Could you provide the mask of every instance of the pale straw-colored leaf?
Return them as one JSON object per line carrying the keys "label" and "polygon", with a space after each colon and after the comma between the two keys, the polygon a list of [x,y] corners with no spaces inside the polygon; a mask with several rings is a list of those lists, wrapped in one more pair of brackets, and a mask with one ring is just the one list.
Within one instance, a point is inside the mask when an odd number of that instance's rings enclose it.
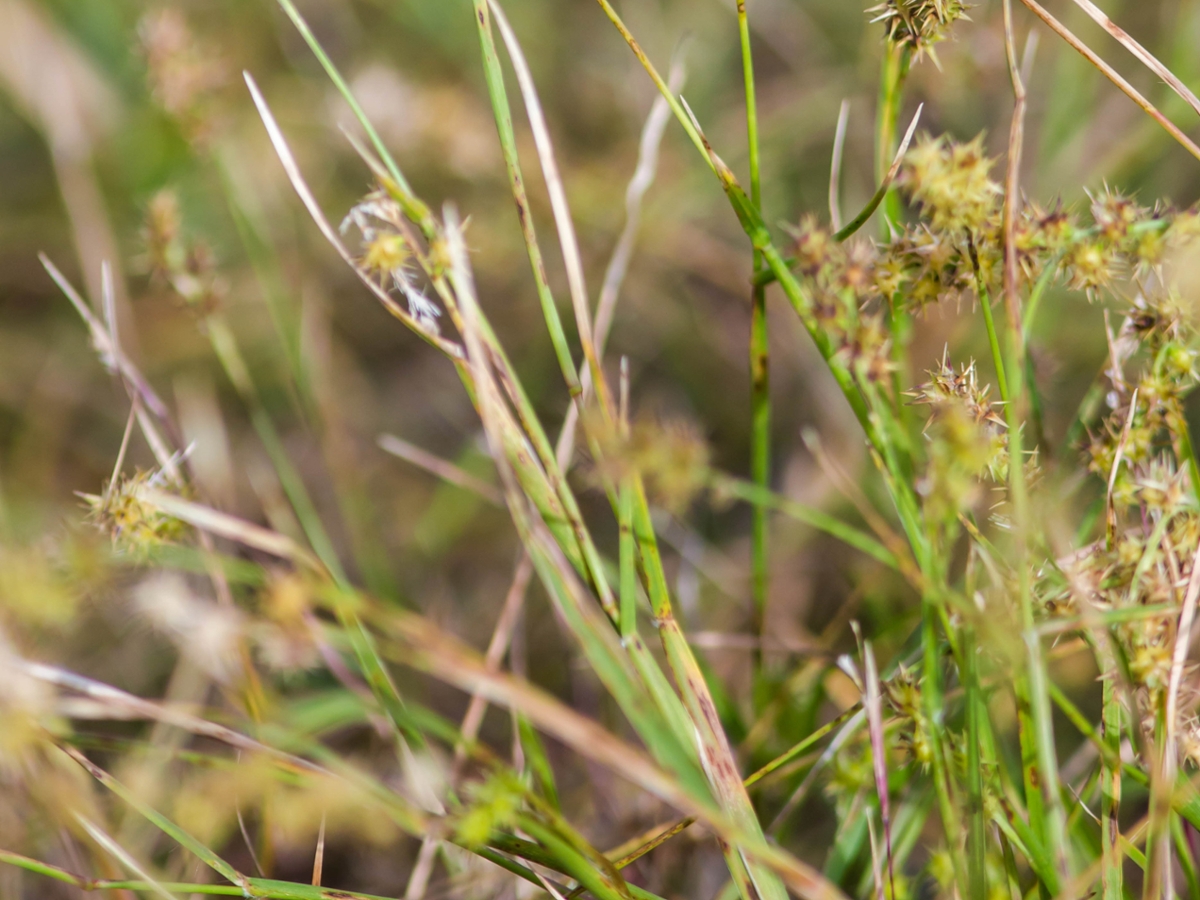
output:
{"label": "pale straw-colored leaf", "polygon": [[138,499],[205,532],[222,537],[280,558],[285,559],[319,570],[322,565],[310,553],[289,537],[237,517],[188,500],[151,488],[138,489]]}
{"label": "pale straw-colored leaf", "polygon": [[377,440],[378,446],[385,451],[426,471],[447,482],[475,493],[492,504],[503,506],[503,496],[495,486],[471,474],[460,467],[392,434],[382,434]]}
{"label": "pale straw-colored leaf", "polygon": [[1115,23],[1098,7],[1090,0],[1073,0],[1081,9],[1148,68],[1176,92],[1196,113],[1200,115],[1200,99],[1163,63],[1123,29]]}
{"label": "pale straw-colored leaf", "polygon": [[1194,142],[1097,54],[1035,0],[1021,0],[1022,3],[1074,49],[1082,55],[1098,69],[1124,93],[1149,115],[1193,156],[1200,160],[1200,147]]}
{"label": "pale straw-colored leaf", "polygon": [[524,101],[545,181],[558,234],[579,336],[603,410],[607,404],[607,394],[600,369],[581,254],[568,202],[549,131],[529,66],[514,32],[497,0],[490,0],[489,4],[511,60]]}
{"label": "pale straw-colored leaf", "polygon": [[843,226],[840,208],[840,188],[845,139],[849,117],[850,103],[849,99],[844,99],[841,104],[835,132],[834,142],[832,152],[828,201],[831,220],[834,231],[840,231]]}
{"label": "pale straw-colored leaf", "polygon": [[75,813],[76,820],[92,839],[124,867],[144,881],[151,892],[168,900],[179,900],[176,896],[166,889],[155,879],[115,840],[102,829],[80,813]]}

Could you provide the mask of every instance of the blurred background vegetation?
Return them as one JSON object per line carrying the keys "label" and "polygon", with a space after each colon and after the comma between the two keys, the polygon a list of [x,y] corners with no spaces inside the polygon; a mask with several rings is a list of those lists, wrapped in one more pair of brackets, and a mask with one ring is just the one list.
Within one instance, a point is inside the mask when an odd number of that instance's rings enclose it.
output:
{"label": "blurred background vegetation", "polygon": [[[102,261],[113,266],[120,340],[178,415],[206,497],[222,510],[296,532],[247,407],[215,357],[200,315],[180,303],[149,264],[146,217],[175,203],[195,269],[214,276],[212,297],[236,335],[256,387],[355,580],[383,598],[421,610],[478,647],[487,644],[519,547],[505,511],[382,451],[376,440],[390,433],[492,480],[476,416],[452,368],[382,311],[320,238],[287,184],[240,77],[248,69],[260,84],[330,220],[338,221],[369,188],[369,175],[339,130],[354,121],[285,17],[270,0],[151,3],[120,0],[0,0],[0,602],[20,650],[153,697],[165,691],[175,654],[126,600],[131,582],[102,564],[105,540],[88,529],[78,492],[97,493],[111,474],[129,411],[125,390],[99,363],[81,321],[37,260],[42,251],[100,308]],[[434,207],[451,199],[469,219],[468,238],[485,307],[546,421],[559,421],[568,402],[534,294],[486,96],[468,0],[311,0],[298,4],[415,186]],[[672,124],[618,311],[608,359],[628,356],[637,417],[683,426],[706,441],[716,468],[748,473],[750,251],[725,199]],[[856,211],[875,190],[874,130],[881,38],[862,0],[752,0],[768,222],[826,213],[831,150],[840,102],[850,100],[842,208]],[[623,197],[654,88],[590,0],[512,0],[507,9],[528,53],[555,139],[592,283],[598,283],[624,218]],[[1084,206],[1084,190],[1112,187],[1189,207],[1200,193],[1196,162],[1085,62],[1017,7],[1031,78],[1023,186],[1030,199]],[[781,680],[796,670],[801,651],[851,648],[851,616],[883,641],[904,639],[917,619],[907,590],[835,541],[783,520],[773,530],[771,595],[761,648]],[[685,627],[728,689],[727,726],[739,740],[738,710],[750,702],[749,510],[702,501],[663,523]],[[806,449],[802,434],[814,425],[845,472],[868,470],[859,430],[793,314],[771,295],[775,486],[787,496],[854,514]],[[684,94],[724,158],[742,174],[746,131],[733,0],[638,0],[621,11],[655,60],[681,53],[689,72]],[[998,1],[980,0],[947,43],[913,69],[902,122],[923,102],[922,130],[968,139],[982,131],[990,154],[1002,155],[1012,106]],[[1046,432],[1053,446],[1106,357],[1102,315],[1082,296],[1058,293],[1044,304],[1033,348],[1047,397]],[[513,652],[533,680],[601,719],[605,704],[535,589]],[[1200,5],[1188,0],[1112,0],[1105,10],[1190,84],[1200,82]],[[575,763],[559,783],[589,808],[577,817],[604,847],[657,820],[605,774]],[[988,357],[979,319],[943,303],[918,320],[911,381],[953,347],[953,358]],[[413,855],[350,850],[331,855],[328,882],[395,895]],[[1187,125],[1183,105],[1066,0],[1049,6],[1165,111]],[[720,887],[722,864],[682,869],[687,849],[666,849],[658,891],[707,898]],[[533,215],[544,235],[553,231],[540,176],[529,166]],[[427,702],[461,716],[462,697],[430,683]],[[134,439],[127,468],[154,466],[149,449]],[[484,736],[503,743],[507,720],[488,718]],[[275,871],[311,865],[311,844]],[[559,259],[548,253],[552,285],[564,285]],[[532,160],[530,133],[519,115],[518,138]],[[829,823],[816,813],[798,829],[819,831]],[[822,701],[840,705],[835,675]]]}

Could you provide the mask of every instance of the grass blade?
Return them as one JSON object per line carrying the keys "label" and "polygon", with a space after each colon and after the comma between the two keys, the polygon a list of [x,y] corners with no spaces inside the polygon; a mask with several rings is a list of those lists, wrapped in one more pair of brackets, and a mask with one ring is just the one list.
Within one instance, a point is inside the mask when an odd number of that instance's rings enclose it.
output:
{"label": "grass blade", "polygon": [[543,314],[564,379],[573,398],[583,392],[549,284],[529,205],[519,158],[504,78],[492,33],[488,0],[474,0],[475,17],[481,45],[485,79],[496,123],[510,185]]}
{"label": "grass blade", "polygon": [[1172,122],[1110,66],[1035,0],[1021,0],[1024,5],[1073,48],[1104,74],[1115,85],[1149,115],[1193,156],[1200,160],[1200,148]]}
{"label": "grass blade", "polygon": [[[515,34],[497,0],[487,0],[492,11],[516,74],[533,134],[557,229],[578,331],[584,355],[592,374],[593,384],[603,412],[612,413],[612,406],[597,353],[582,260],[570,211],[549,132],[530,70]],[[569,376],[574,376],[573,367]]]}

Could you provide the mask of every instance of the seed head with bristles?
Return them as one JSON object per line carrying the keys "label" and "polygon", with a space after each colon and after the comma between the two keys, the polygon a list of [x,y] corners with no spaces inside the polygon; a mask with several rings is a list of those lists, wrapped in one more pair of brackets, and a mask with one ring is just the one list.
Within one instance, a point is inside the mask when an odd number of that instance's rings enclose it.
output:
{"label": "seed head with bristles", "polygon": [[937,62],[933,46],[945,39],[952,24],[958,19],[967,18],[965,5],[957,0],[887,0],[867,11],[874,16],[870,21],[884,23],[887,39],[890,43],[910,46],[917,56],[928,53]]}

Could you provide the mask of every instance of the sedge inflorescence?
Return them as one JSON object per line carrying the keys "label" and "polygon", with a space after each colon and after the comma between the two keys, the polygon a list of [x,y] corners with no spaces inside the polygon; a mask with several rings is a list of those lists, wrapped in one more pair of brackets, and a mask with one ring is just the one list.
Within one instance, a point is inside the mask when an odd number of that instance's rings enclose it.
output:
{"label": "sedge inflorescence", "polygon": [[909,48],[918,55],[925,54],[933,55],[933,46],[946,39],[951,26],[958,20],[966,17],[966,6],[958,0],[888,0],[868,10],[873,22],[884,24],[888,42]]}
{"label": "sedge inflorescence", "polygon": [[[382,189],[367,195],[347,213],[340,227],[342,234],[354,227],[359,232],[362,242],[362,252],[358,262],[361,269],[387,290],[394,287],[405,297],[411,315],[421,328],[433,334],[439,333],[437,320],[442,310],[419,288],[414,275],[420,266],[418,254],[414,250],[414,240],[406,231],[406,222],[400,206]],[[434,259],[437,268],[445,268],[445,261]]]}
{"label": "sedge inflorescence", "polygon": [[[1026,199],[1017,205],[1012,230],[1019,292],[1026,296],[1057,284],[1092,301],[1105,297],[1116,303],[1121,322],[1111,332],[1104,401],[1107,411],[1078,449],[1105,491],[1106,536],[1067,557],[1043,563],[1035,588],[1042,615],[1079,615],[1082,605],[1102,610],[1154,607],[1177,611],[1200,541],[1200,506],[1196,498],[1196,469],[1182,400],[1197,382],[1197,332],[1188,301],[1192,278],[1191,252],[1200,236],[1200,213],[1145,205],[1107,187],[1091,195],[1086,218],[1058,203],[1047,207]],[[966,142],[924,135],[905,157],[897,183],[918,215],[909,222],[892,222],[889,240],[842,245],[810,215],[793,230],[795,267],[811,293],[813,314],[861,384],[888,392],[894,367],[892,316],[920,314],[933,305],[965,298],[988,304],[1001,293],[1005,251],[1004,195],[980,136]],[[908,403],[929,410],[923,429],[925,465],[914,483],[931,521],[946,522],[975,511],[986,496],[999,497],[992,510],[1007,502],[1010,442],[1005,408],[972,361],[956,367],[946,355],[908,395]],[[1139,615],[1116,627],[1131,677],[1155,699],[1166,689],[1176,635],[1172,615]],[[1040,477],[1036,448],[1023,451],[1026,483]]]}

